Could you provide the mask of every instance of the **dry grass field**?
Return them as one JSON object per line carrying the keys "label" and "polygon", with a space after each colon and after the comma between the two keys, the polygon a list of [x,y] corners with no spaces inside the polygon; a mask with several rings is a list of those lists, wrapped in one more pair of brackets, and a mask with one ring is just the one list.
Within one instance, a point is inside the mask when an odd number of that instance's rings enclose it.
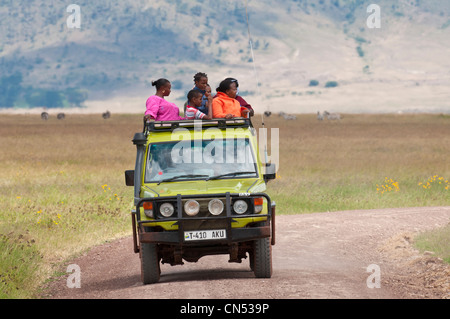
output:
{"label": "dry grass field", "polygon": [[[445,115],[379,115],[345,115],[341,121],[317,121],[315,115],[301,115],[294,121],[286,121],[277,116],[268,118],[265,122],[266,127],[280,127],[280,152],[279,179],[269,187],[271,192],[280,202],[281,212],[290,213],[352,209],[438,205],[450,204],[449,182],[450,174],[450,117]],[[433,180],[432,187],[423,187]]]}
{"label": "dry grass field", "polygon": [[[100,114],[86,115],[69,115],[62,121],[53,116],[47,121],[42,121],[38,115],[1,115],[0,120],[0,274],[0,298],[28,298],[38,296],[39,288],[63,260],[78,254],[95,245],[131,233],[129,212],[131,207],[132,189],[124,185],[124,170],[134,168],[135,148],[131,141],[134,134],[142,129],[141,115],[114,115],[105,121]],[[265,119],[265,128],[279,128],[280,161],[277,179],[269,183],[268,192],[276,202],[278,214],[291,214],[356,209],[395,207],[450,205],[450,116],[437,114],[425,115],[345,115],[341,121],[317,121],[315,114],[298,115],[296,120],[287,121],[277,115]],[[261,127],[258,114],[253,120],[255,127]]]}

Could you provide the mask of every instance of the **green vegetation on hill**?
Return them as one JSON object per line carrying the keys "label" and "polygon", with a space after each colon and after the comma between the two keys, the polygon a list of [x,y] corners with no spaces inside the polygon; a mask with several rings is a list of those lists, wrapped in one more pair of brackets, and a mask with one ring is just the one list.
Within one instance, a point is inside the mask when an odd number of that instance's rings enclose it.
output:
{"label": "green vegetation on hill", "polygon": [[[67,25],[67,3],[46,1],[0,0],[0,75],[8,78],[20,72],[23,80],[22,86],[35,88],[33,101],[47,95],[48,105],[61,98],[63,105],[72,104],[63,92],[68,88],[87,89],[90,98],[103,92],[105,97],[115,90],[148,86],[151,80],[162,77],[180,81],[177,85],[178,90],[186,90],[192,86],[192,75],[199,71],[209,72],[220,67],[221,74],[241,71],[245,74],[253,72],[249,65],[253,58],[248,44],[246,8],[244,1],[182,0],[115,2],[107,0],[90,1],[80,0],[75,3],[81,7],[81,29],[70,29]],[[407,1],[381,0],[376,3],[381,7],[382,29],[377,31],[369,30],[366,26],[368,0],[282,0],[274,6],[272,0],[248,1],[248,12],[254,48],[259,66],[263,67],[260,78],[274,82],[282,80],[293,68],[323,82],[328,81],[317,75],[332,72],[331,76],[338,77],[337,71],[330,71],[330,66],[339,64],[342,69],[349,70],[349,78],[381,72],[376,62],[390,60],[395,48],[383,46],[373,40],[379,37],[388,38],[409,35],[398,33],[397,24],[402,24],[416,37],[426,33],[425,39],[411,38],[401,45],[411,54],[430,43],[440,43],[434,52],[445,50],[445,42],[438,40],[448,38],[450,13],[450,3],[445,1]],[[23,95],[8,95],[8,100],[0,104],[11,104],[11,98],[19,105],[31,105]],[[392,72],[404,72],[404,54],[396,52],[398,68],[386,66]],[[300,57],[283,64],[282,57],[297,49],[302,53]],[[433,69],[445,69],[446,64],[430,56],[426,62],[437,65]],[[354,49],[347,51],[339,49],[349,47],[348,38],[356,40]],[[298,77],[289,77],[291,88],[298,86]],[[276,63],[276,78],[271,73],[272,63]],[[370,65],[371,72],[361,71],[364,65]],[[319,71],[315,57],[323,63]],[[361,67],[361,56],[365,64]],[[248,72],[242,71],[247,66]]]}
{"label": "green vegetation on hill", "polygon": [[73,88],[68,88],[64,90],[60,90],[36,88],[30,86],[26,87],[22,86],[22,74],[18,72],[10,76],[4,76],[0,78],[0,107],[40,107],[53,108],[81,106],[88,96],[86,91]]}

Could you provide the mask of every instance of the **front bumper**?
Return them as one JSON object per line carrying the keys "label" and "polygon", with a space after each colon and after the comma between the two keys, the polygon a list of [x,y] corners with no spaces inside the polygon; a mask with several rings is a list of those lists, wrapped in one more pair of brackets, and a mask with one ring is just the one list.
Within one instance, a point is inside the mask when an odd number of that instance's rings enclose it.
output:
{"label": "front bumper", "polygon": [[175,244],[182,245],[192,245],[216,243],[218,244],[239,242],[244,241],[248,241],[271,236],[271,230],[270,226],[264,226],[260,227],[248,227],[231,229],[231,231],[227,231],[227,239],[209,240],[204,240],[200,242],[188,242],[184,241],[184,232],[179,230],[177,231],[153,232],[144,232],[139,234],[139,241],[142,243]]}
{"label": "front bumper", "polygon": [[[133,224],[134,252],[139,252],[138,243],[148,243],[169,244],[183,246],[209,245],[213,244],[230,245],[234,243],[241,242],[250,241],[262,238],[272,237],[272,245],[275,245],[275,205],[267,194],[263,193],[237,193],[226,193],[201,195],[180,195],[169,197],[143,198],[136,204],[136,209],[132,214]],[[189,199],[198,199],[200,198],[225,198],[225,202],[224,213],[218,216],[189,217],[183,214],[182,201]],[[226,230],[226,239],[221,239],[194,241],[186,241],[184,235],[185,230],[189,231],[189,224],[193,221],[206,221],[212,225],[216,222],[219,226],[215,229],[221,228]],[[167,201],[169,200],[176,201],[177,209],[177,216],[169,218],[162,218],[149,221],[141,218],[141,208],[144,202],[151,201]],[[263,197],[266,199],[267,213],[237,215],[232,212],[232,199],[251,199],[256,197]],[[153,231],[152,225],[156,226],[158,222],[170,222],[168,221],[176,222],[179,230],[171,231]],[[239,219],[255,220],[246,227],[235,228],[231,226]]]}

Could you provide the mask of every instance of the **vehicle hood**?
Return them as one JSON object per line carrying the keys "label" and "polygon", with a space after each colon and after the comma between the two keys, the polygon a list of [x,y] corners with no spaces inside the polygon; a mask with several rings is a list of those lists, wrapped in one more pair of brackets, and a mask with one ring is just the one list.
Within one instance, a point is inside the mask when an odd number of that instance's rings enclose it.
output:
{"label": "vehicle hood", "polygon": [[230,192],[231,193],[246,193],[263,192],[267,189],[265,183],[262,179],[254,178],[252,179],[225,179],[205,181],[203,180],[161,183],[160,185],[154,183],[145,184],[142,188],[143,193],[142,196],[145,197],[171,196],[175,196],[179,194],[184,195],[209,194],[222,193]]}

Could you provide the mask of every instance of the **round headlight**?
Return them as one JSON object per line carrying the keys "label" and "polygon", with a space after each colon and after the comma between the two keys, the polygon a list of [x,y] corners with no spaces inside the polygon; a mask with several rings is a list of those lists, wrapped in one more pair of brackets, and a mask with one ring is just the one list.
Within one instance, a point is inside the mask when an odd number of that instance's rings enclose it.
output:
{"label": "round headlight", "polygon": [[193,200],[188,200],[184,205],[184,209],[185,213],[189,216],[194,216],[198,214],[200,207],[199,203],[197,201]]}
{"label": "round headlight", "polygon": [[233,207],[234,211],[238,214],[242,214],[246,212],[248,207],[248,204],[243,200],[238,200],[234,203]]}
{"label": "round headlight", "polygon": [[174,212],[174,208],[172,204],[168,203],[165,203],[160,206],[160,212],[162,216],[166,217],[170,217]]}
{"label": "round headlight", "polygon": [[221,200],[217,199],[212,199],[208,204],[208,208],[209,212],[213,215],[219,215],[222,213],[224,206],[223,202]]}

